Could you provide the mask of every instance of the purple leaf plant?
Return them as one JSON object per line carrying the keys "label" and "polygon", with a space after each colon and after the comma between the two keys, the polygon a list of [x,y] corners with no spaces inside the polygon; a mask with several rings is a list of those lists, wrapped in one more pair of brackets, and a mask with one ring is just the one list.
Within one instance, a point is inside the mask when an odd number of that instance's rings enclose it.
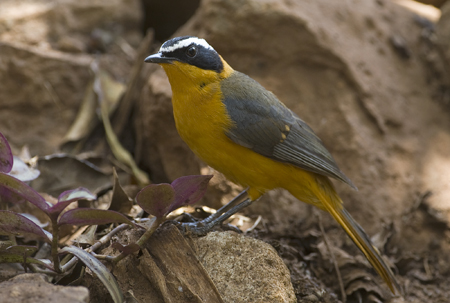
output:
{"label": "purple leaf plant", "polygon": [[[46,214],[50,219],[52,226],[52,234],[46,231],[31,220],[20,214],[10,211],[0,210],[0,233],[13,236],[20,235],[34,236],[50,243],[52,248],[53,267],[31,257],[35,250],[17,245],[4,249],[0,249],[0,262],[16,262],[40,264],[52,269],[58,273],[62,273],[58,253],[58,241],[59,227],[64,224],[81,225],[98,225],[112,223],[123,223],[133,226],[137,226],[121,213],[110,210],[103,210],[87,208],[78,208],[62,213],[70,204],[81,199],[94,200],[96,196],[83,187],[61,193],[58,198],[58,202],[54,205],[50,204],[37,192],[27,184],[8,174],[13,166],[13,155],[6,139],[0,132],[0,202],[13,204],[24,200],[30,202]],[[116,246],[122,253],[112,260],[117,263],[127,255],[140,249],[170,212],[185,205],[191,205],[199,201],[205,194],[211,175],[195,175],[178,178],[170,184],[152,184],[141,190],[136,197],[136,201],[145,211],[154,216],[151,220],[151,226],[138,241],[127,246],[121,246],[118,242]],[[106,281],[110,279],[106,268],[100,263],[92,267],[93,256],[82,250],[72,247],[64,247],[59,253],[73,253]],[[110,291],[114,298],[120,301],[122,295]],[[109,284],[113,290],[116,285]]]}
{"label": "purple leaf plant", "polygon": [[[194,175],[181,177],[175,180],[170,184],[151,184],[142,189],[136,196],[136,201],[145,211],[154,216],[151,226],[136,243],[139,247],[143,247],[144,243],[147,241],[157,228],[164,220],[167,215],[174,210],[186,205],[191,205],[197,202],[203,197],[206,192],[207,187],[212,175]],[[117,262],[127,255],[127,249],[123,249],[122,254],[115,258],[114,262]],[[128,251],[134,251],[131,247]]]}
{"label": "purple leaf plant", "polygon": [[136,196],[136,201],[141,207],[145,211],[154,216],[151,220],[150,226],[137,242],[126,246],[117,243],[114,247],[122,253],[113,259],[114,264],[118,262],[128,255],[142,247],[158,227],[165,219],[169,213],[185,205],[191,205],[197,202],[203,197],[206,192],[207,187],[212,175],[194,175],[181,177],[175,180],[170,184],[151,184],[142,189]]}
{"label": "purple leaf plant", "polygon": [[[60,272],[58,252],[58,242],[59,226],[64,224],[83,225],[97,225],[111,223],[125,223],[135,225],[123,215],[117,212],[106,210],[101,210],[85,208],[81,209],[75,209],[67,212],[61,216],[64,209],[72,203],[81,199],[93,200],[97,197],[86,189],[81,187],[76,189],[63,192],[58,198],[58,201],[54,206],[49,203],[36,191],[27,184],[8,174],[13,166],[13,156],[9,145],[5,137],[0,132],[0,202],[13,204],[25,200],[30,202],[42,211],[49,217],[52,224],[52,234],[46,231],[24,216],[11,211],[0,210],[0,234],[13,235],[24,235],[37,237],[52,244],[52,254],[55,271]],[[0,250],[0,254],[6,254],[6,252]],[[15,260],[13,256],[9,260]]]}
{"label": "purple leaf plant", "polygon": [[136,197],[137,203],[147,212],[158,218],[162,218],[174,210],[186,205],[191,205],[196,203],[203,197],[206,192],[207,187],[212,175],[193,175],[178,178],[170,184],[152,184],[147,186],[138,193]]}

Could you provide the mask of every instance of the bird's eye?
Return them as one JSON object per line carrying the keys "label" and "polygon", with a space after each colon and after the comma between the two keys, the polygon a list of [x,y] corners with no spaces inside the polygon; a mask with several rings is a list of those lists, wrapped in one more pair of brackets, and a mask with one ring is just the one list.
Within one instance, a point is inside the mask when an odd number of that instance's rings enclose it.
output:
{"label": "bird's eye", "polygon": [[192,47],[189,47],[186,51],[187,56],[191,57],[192,58],[193,56],[194,58],[197,53],[197,48],[194,46],[190,46]]}

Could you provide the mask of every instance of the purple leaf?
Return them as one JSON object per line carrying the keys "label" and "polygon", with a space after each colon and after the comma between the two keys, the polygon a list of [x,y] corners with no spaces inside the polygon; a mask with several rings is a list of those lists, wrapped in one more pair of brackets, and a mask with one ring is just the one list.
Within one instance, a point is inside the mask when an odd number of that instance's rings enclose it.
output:
{"label": "purple leaf", "polygon": [[[17,179],[4,173],[0,173],[0,196],[9,195],[11,191],[12,193],[22,197],[23,198],[36,206],[45,212],[46,212],[49,207],[44,198],[28,185]],[[8,202],[16,202],[14,201],[5,201]]]}
{"label": "purple leaf", "polygon": [[108,269],[97,259],[92,255],[80,248],[73,246],[68,246],[70,247],[65,247],[58,252],[63,253],[69,253],[75,255],[79,259],[90,269],[95,273],[100,280],[107,288],[115,303],[124,302],[123,294],[116,281],[114,277]]}
{"label": "purple leaf", "polygon": [[21,196],[5,188],[1,187],[1,183],[0,186],[0,205],[3,201],[3,203],[18,204],[26,202],[26,200]]}
{"label": "purple leaf", "polygon": [[11,171],[13,164],[13,156],[9,145],[5,137],[0,133],[0,172],[7,173]]}
{"label": "purple leaf", "polygon": [[89,191],[88,189],[81,187],[80,187],[73,190],[69,190],[62,193],[58,198],[58,202],[73,201],[81,199],[95,200],[96,196]]}
{"label": "purple leaf", "polygon": [[73,190],[69,190],[64,192],[60,195],[58,199],[58,203],[48,209],[47,213],[53,218],[57,218],[62,211],[70,204],[81,199],[94,200],[97,198],[88,190],[84,188],[80,187]]}
{"label": "purple leaf", "polygon": [[48,242],[51,242],[51,235],[45,231],[33,222],[25,217],[12,211],[8,211],[0,210],[0,234],[17,235],[28,235],[37,236],[43,239]]}
{"label": "purple leaf", "polygon": [[173,203],[175,196],[175,192],[170,184],[152,184],[145,187],[137,194],[136,199],[137,203],[148,213],[160,218],[167,214],[171,204]]}
{"label": "purple leaf", "polygon": [[43,229],[49,225],[49,222],[42,222],[35,216],[28,213],[18,213],[21,215],[30,220],[38,226]]}
{"label": "purple leaf", "polygon": [[60,225],[64,224],[79,225],[98,225],[112,223],[125,223],[134,226],[134,223],[127,218],[123,215],[117,212],[108,210],[93,209],[89,208],[78,208],[76,209],[70,210],[65,213],[59,218],[58,223]]}
{"label": "purple leaf", "polygon": [[193,175],[191,176],[187,176],[181,177],[175,180],[171,184],[175,192],[175,198],[168,211],[168,213],[182,206],[194,204],[202,198],[206,192],[207,187],[210,180],[213,176],[211,175]]}
{"label": "purple leaf", "polygon": [[147,212],[159,218],[160,218],[166,215],[170,212],[182,206],[195,203],[203,197],[206,191],[209,180],[212,178],[212,175],[195,175],[189,176],[181,177],[172,182],[172,184],[166,184],[150,185],[141,190],[137,195],[136,198],[137,203]]}

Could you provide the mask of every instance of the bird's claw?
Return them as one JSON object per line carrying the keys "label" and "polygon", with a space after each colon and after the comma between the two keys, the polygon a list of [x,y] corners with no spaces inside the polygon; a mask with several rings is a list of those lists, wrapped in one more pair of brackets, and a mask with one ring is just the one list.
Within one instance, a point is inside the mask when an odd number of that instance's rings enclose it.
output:
{"label": "bird's claw", "polygon": [[198,221],[196,222],[192,222],[180,223],[179,227],[184,236],[195,236],[199,237],[204,236],[211,230],[213,226],[204,225],[202,221]]}

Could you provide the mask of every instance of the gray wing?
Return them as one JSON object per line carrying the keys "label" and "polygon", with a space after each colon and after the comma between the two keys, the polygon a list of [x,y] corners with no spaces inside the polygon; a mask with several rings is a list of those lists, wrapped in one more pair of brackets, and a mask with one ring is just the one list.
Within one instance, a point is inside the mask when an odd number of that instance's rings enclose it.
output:
{"label": "gray wing", "polygon": [[228,130],[227,135],[231,140],[260,154],[278,161],[289,163],[309,171],[335,178],[345,182],[356,190],[356,187],[349,178],[345,176],[338,167],[334,159],[310,127],[276,98],[276,96],[266,90],[257,82],[244,74],[235,71],[230,77],[222,80],[221,87],[224,97],[223,101],[234,124],[232,128]]}

